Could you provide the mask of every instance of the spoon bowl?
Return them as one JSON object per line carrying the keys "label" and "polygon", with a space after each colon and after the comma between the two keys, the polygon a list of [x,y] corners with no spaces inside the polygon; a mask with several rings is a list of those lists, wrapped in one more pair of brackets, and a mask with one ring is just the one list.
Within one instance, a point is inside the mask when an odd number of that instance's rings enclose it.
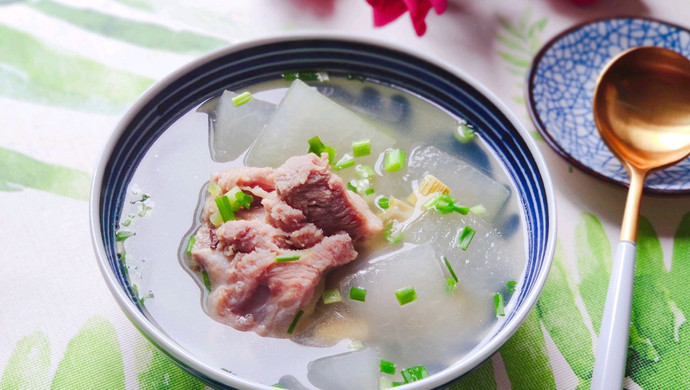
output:
{"label": "spoon bowl", "polygon": [[688,155],[690,144],[690,60],[678,53],[667,49],[656,47],[640,47],[625,52],[613,60],[600,76],[594,98],[594,119],[601,136],[612,151],[625,164],[630,164],[642,170],[654,170],[674,164]]}
{"label": "spoon bowl", "polygon": [[637,47],[621,53],[606,66],[598,79],[593,102],[594,121],[604,142],[623,164],[630,176],[630,184],[624,214],[619,242],[614,260],[599,337],[591,388],[598,390],[621,389],[625,372],[634,274],[638,217],[645,176],[650,172],[678,163],[690,154],[690,60],[674,51],[659,47]]}

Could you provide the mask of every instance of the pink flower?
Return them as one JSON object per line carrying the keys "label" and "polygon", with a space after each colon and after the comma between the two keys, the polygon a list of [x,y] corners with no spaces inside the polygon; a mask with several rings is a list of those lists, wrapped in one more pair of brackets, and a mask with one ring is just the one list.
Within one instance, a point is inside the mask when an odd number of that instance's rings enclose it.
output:
{"label": "pink flower", "polygon": [[401,16],[404,12],[409,11],[413,25],[418,36],[422,36],[426,30],[425,18],[432,7],[438,15],[442,14],[446,10],[447,4],[447,0],[367,0],[373,9],[374,26],[378,27],[386,25]]}

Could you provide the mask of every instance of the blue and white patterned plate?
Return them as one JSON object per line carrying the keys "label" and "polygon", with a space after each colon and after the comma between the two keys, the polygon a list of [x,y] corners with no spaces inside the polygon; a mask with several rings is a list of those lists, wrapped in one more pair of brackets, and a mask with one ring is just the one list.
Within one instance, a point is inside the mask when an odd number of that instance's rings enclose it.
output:
{"label": "blue and white patterned plate", "polygon": [[[592,102],[596,80],[601,70],[611,58],[627,49],[640,46],[658,46],[668,48],[690,57],[690,31],[684,28],[653,19],[622,17],[600,20],[579,25],[565,31],[546,44],[535,58],[529,74],[527,90],[529,110],[537,128],[549,145],[568,161],[587,172],[622,185],[629,184],[628,175],[620,162],[610,151],[601,139],[593,121]],[[690,159],[686,159],[679,164],[654,173],[648,176],[645,182],[645,190],[650,193],[667,194],[690,194]]]}

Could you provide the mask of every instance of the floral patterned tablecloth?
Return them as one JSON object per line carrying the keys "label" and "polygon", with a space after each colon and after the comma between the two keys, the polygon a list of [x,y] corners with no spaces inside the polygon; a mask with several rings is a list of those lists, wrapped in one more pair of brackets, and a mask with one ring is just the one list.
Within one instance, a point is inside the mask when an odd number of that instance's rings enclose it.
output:
{"label": "floral patterned tablecloth", "polygon": [[[690,28],[690,2],[674,0],[603,0],[582,8],[567,0],[451,0],[444,15],[429,14],[427,33],[419,38],[405,16],[382,28],[372,28],[372,9],[364,0],[269,0],[231,1],[191,0],[40,0],[0,2],[0,389],[200,389],[206,386],[176,366],[141,336],[116,305],[99,272],[89,236],[88,199],[90,182],[100,151],[124,111],[151,84],[192,59],[236,41],[271,34],[305,30],[354,32],[392,41],[438,57],[474,76],[511,107],[529,129],[533,129],[524,104],[524,80],[533,55],[547,40],[576,23],[612,15],[649,16]],[[550,277],[536,308],[516,335],[493,358],[449,387],[453,389],[559,389],[588,388],[610,266],[626,190],[589,177],[562,160],[533,132],[551,169],[558,200],[558,246]],[[690,389],[690,287],[690,197],[645,197],[641,212],[635,291],[626,384],[629,389]]]}

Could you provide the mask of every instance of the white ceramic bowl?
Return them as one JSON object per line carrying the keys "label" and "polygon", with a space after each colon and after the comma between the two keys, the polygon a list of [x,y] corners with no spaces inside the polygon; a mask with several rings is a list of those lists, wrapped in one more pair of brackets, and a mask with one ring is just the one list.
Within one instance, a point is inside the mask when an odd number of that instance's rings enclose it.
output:
{"label": "white ceramic bowl", "polygon": [[254,83],[280,77],[283,72],[299,69],[314,69],[360,75],[370,79],[397,86],[429,101],[458,117],[467,118],[504,167],[513,184],[513,192],[518,198],[525,227],[527,265],[521,281],[522,288],[511,300],[515,305],[504,321],[464,358],[447,368],[420,381],[405,385],[406,389],[427,389],[442,386],[465,374],[489,358],[514,334],[535,304],[546,279],[554,251],[556,222],[553,191],[547,168],[538,149],[528,133],[500,101],[471,77],[440,61],[388,44],[355,37],[315,36],[294,36],[256,40],[237,44],[199,59],[162,80],[144,94],[125,115],[113,133],[104,150],[94,177],[90,205],[93,243],[105,281],[125,313],[139,330],[153,343],[180,365],[205,382],[220,388],[267,389],[273,388],[228,373],[185,348],[149,315],[133,291],[116,251],[115,234],[124,205],[128,185],[141,159],[154,142],[179,117],[201,103],[227,89],[237,90]]}

